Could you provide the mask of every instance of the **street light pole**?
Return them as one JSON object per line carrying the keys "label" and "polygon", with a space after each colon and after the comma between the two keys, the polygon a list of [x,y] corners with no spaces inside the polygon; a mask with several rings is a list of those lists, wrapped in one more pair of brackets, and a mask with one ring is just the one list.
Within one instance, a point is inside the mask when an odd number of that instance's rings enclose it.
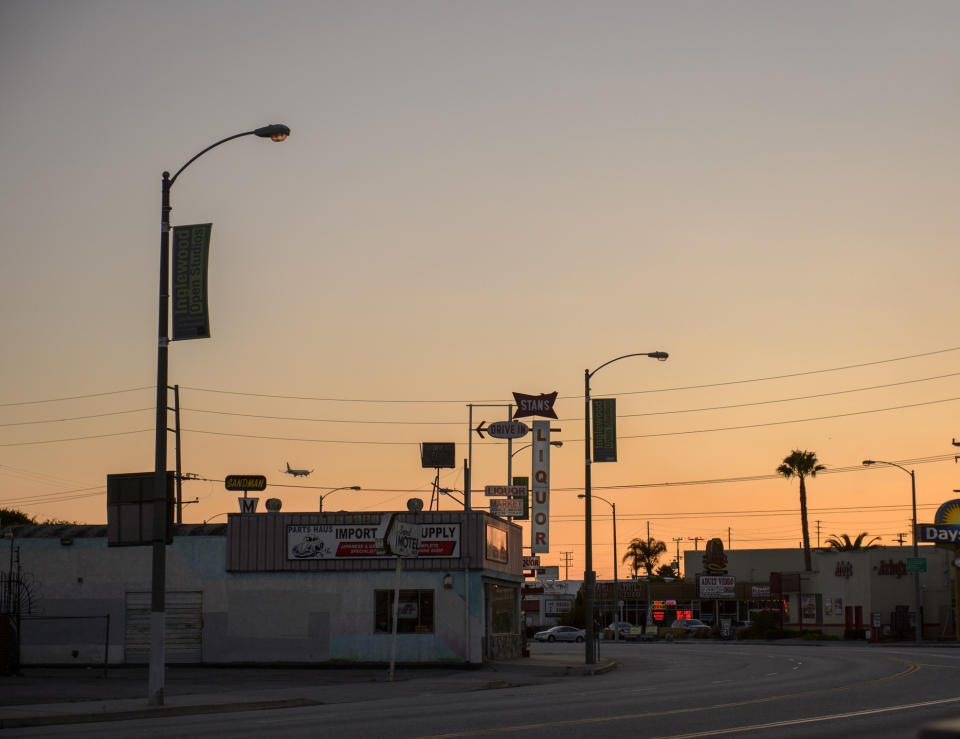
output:
{"label": "street light pole", "polygon": [[585,473],[584,497],[585,505],[585,553],[584,600],[586,615],[585,622],[585,664],[596,664],[596,651],[594,641],[594,627],[593,614],[595,587],[595,576],[592,565],[592,507],[591,503],[592,493],[591,464],[592,460],[590,418],[590,379],[603,367],[625,358],[637,356],[644,356],[662,361],[668,358],[667,352],[636,353],[620,356],[601,365],[592,371],[585,369],[584,376],[585,430]]}
{"label": "street light pole", "polygon": [[[897,468],[909,474],[911,481],[912,523],[913,534],[912,539],[912,550],[914,559],[919,558],[917,530],[916,488],[915,481],[915,471],[907,469],[896,463],[878,460],[863,460],[862,464],[866,466],[877,464],[883,464]],[[914,605],[916,617],[915,634],[915,642],[919,644],[922,640],[922,633],[923,625],[921,611],[920,573],[915,571],[913,575]]]}
{"label": "street light pole", "polygon": [[151,622],[151,645],[148,682],[148,704],[153,705],[164,705],[164,677],[165,655],[164,631],[165,613],[165,552],[167,532],[167,497],[166,493],[167,441],[167,393],[169,328],[169,238],[171,202],[170,191],[178,176],[195,160],[212,149],[235,138],[251,135],[282,142],[290,135],[290,128],[281,124],[273,124],[241,133],[222,139],[204,149],[187,161],[172,177],[165,170],[162,174],[161,192],[160,282],[159,286],[157,376],[155,432],[154,504],[153,527]]}
{"label": "street light pole", "polygon": [[355,485],[353,486],[345,486],[332,489],[326,493],[319,496],[319,512],[323,512],[323,502],[324,498],[337,491],[346,489],[358,491],[362,489],[360,486]]}
{"label": "street light pole", "polygon": [[[593,494],[593,497],[606,503],[611,506],[612,510],[613,531],[614,577],[614,631],[614,640],[619,641],[619,625],[622,620],[620,611],[619,596],[618,571],[618,554],[616,528],[616,512],[615,503]],[[577,498],[585,499],[585,495],[581,494]]]}

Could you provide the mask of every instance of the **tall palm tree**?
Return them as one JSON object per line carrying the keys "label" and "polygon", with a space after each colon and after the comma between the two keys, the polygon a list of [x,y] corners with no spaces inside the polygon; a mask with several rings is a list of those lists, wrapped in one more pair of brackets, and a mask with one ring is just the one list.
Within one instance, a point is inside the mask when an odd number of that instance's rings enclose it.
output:
{"label": "tall palm tree", "polygon": [[648,577],[653,576],[653,570],[660,556],[667,551],[667,546],[664,542],[652,538],[646,539],[634,538],[627,547],[626,552],[621,561],[629,564],[633,571],[635,579],[639,568],[644,568]]}
{"label": "tall palm tree", "polygon": [[879,548],[880,544],[873,543],[881,540],[879,536],[874,536],[864,544],[864,539],[868,536],[868,532],[862,532],[856,536],[856,540],[851,540],[848,534],[843,534],[839,536],[833,535],[826,539],[825,544],[831,549],[835,551],[855,551],[867,549]]}
{"label": "tall palm tree", "polygon": [[786,457],[776,471],[787,480],[795,476],[799,478],[800,498],[805,570],[812,571],[807,513],[805,478],[808,476],[812,478],[820,471],[826,469],[824,465],[819,464],[815,452],[793,450],[790,455]]}

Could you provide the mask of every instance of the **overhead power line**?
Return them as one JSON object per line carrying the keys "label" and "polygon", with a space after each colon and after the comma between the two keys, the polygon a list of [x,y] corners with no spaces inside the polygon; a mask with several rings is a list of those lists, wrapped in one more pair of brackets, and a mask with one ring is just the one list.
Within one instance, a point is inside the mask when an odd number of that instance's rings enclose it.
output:
{"label": "overhead power line", "polygon": [[141,387],[125,389],[80,395],[25,401],[0,403],[0,407],[9,407],[58,402],[92,398],[155,389],[155,386],[145,386]]}
{"label": "overhead power line", "polygon": [[[847,370],[920,358],[957,351],[960,351],[960,347],[952,347],[922,353],[835,367],[778,375],[705,384],[613,393],[611,396],[646,394],[708,388],[792,378]],[[425,403],[438,404],[447,404],[496,403],[509,402],[502,399],[436,400],[348,398],[321,396],[303,396],[235,391],[181,385],[181,389],[190,391],[264,398],[344,403],[395,404]],[[561,399],[581,398],[577,396],[561,396]]]}

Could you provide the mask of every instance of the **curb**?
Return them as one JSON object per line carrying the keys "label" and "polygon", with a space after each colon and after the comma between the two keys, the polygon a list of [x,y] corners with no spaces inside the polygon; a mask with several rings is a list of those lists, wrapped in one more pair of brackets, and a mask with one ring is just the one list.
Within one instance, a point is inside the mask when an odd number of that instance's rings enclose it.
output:
{"label": "curb", "polygon": [[14,717],[0,719],[0,730],[27,727],[126,720],[181,715],[193,715],[303,707],[325,705],[320,701],[299,698],[285,700],[199,705],[148,707],[142,709],[42,716]]}

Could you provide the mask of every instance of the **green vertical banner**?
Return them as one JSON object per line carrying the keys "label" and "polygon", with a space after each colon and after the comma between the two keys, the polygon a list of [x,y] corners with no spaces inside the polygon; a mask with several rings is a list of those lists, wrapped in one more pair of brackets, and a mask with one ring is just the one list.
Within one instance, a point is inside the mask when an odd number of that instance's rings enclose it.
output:
{"label": "green vertical banner", "polygon": [[208,305],[208,258],[212,223],[173,227],[172,290],[173,298],[172,319],[173,325],[172,340],[184,340],[210,337]]}
{"label": "green vertical banner", "polygon": [[514,498],[518,497],[522,497],[523,503],[523,514],[520,516],[513,517],[513,520],[529,520],[529,477],[525,476],[521,477],[515,476],[512,479],[512,485],[517,486],[521,486],[527,489],[527,493],[522,496],[509,496]]}
{"label": "green vertical banner", "polygon": [[617,462],[616,431],[616,399],[611,397],[606,399],[592,399],[593,462]]}

